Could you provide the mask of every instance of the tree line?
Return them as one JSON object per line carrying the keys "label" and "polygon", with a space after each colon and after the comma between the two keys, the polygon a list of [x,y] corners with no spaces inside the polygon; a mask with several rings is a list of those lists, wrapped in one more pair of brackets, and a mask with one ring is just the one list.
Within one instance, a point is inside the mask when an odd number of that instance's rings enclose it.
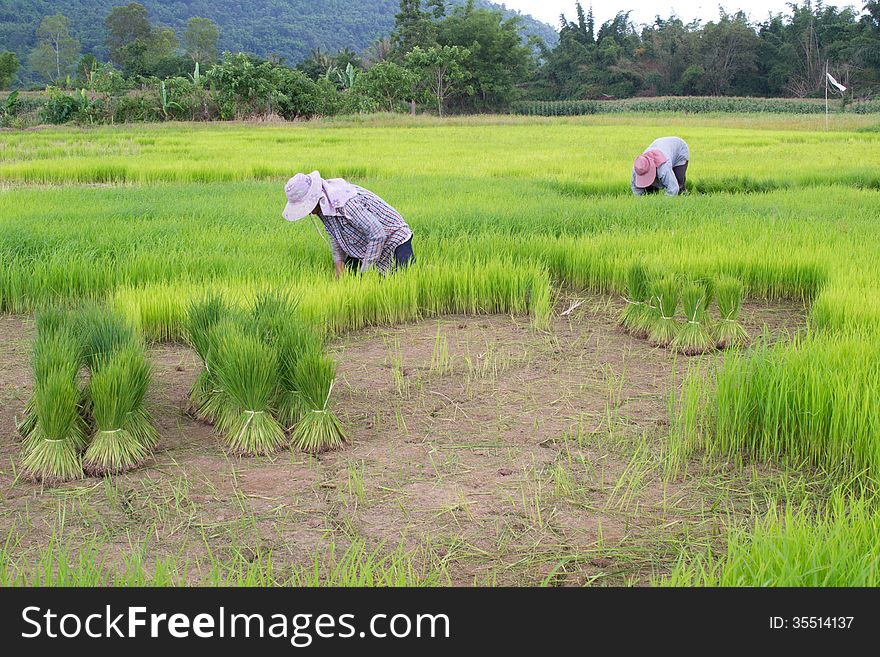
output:
{"label": "tree line", "polygon": [[[211,120],[275,114],[286,119],[341,113],[408,110],[418,104],[439,114],[505,111],[517,100],[584,100],[663,95],[713,95],[804,97],[818,94],[824,87],[825,65],[860,97],[872,97],[880,84],[880,0],[869,0],[860,11],[804,1],[755,25],[741,12],[721,12],[718,21],[685,23],[675,16],[638,27],[626,11],[597,26],[591,9],[575,3],[573,20],[561,15],[558,45],[551,49],[540,38],[523,36],[521,19],[473,4],[451,7],[442,0],[401,0],[392,33],[360,53],[347,48],[331,54],[318,48],[293,68],[278,58],[263,59],[246,53],[218,53],[219,27],[208,17],[191,17],[182,36],[169,27],[153,24],[146,8],[137,2],[111,8],[104,20],[107,60],[82,53],[68,18],[60,12],[42,19],[26,65],[49,85],[42,118],[51,121]],[[0,89],[12,85],[21,63],[13,52],[0,52]]]}

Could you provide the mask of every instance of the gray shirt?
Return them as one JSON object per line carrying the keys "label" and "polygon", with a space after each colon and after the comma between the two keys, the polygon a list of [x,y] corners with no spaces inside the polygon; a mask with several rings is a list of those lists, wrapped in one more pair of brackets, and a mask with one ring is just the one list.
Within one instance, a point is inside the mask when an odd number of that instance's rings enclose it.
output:
{"label": "gray shirt", "polygon": [[[658,150],[666,156],[667,161],[661,165],[657,167],[657,176],[652,187],[665,189],[667,195],[672,196],[679,195],[679,185],[672,169],[677,166],[685,164],[689,161],[689,147],[685,141],[677,137],[664,137],[654,140],[643,152]],[[634,168],[631,179],[631,187],[634,194],[639,196],[644,194],[644,189],[636,187],[635,183],[636,175]]]}

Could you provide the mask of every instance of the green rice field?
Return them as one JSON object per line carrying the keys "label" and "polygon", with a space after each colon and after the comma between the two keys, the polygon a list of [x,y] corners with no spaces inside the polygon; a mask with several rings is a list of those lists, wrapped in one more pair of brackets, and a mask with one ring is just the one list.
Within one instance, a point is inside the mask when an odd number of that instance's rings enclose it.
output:
{"label": "green rice field", "polygon": [[[158,125],[0,132],[0,584],[516,585],[876,586],[880,554],[880,402],[880,115],[835,115],[827,132],[822,115],[623,115],[582,117],[374,118],[292,124]],[[336,365],[334,385],[320,390],[345,426],[346,445],[318,455],[292,448],[254,457],[225,448],[219,433],[187,412],[187,395],[200,368],[188,319],[194,305],[212,293],[231,307],[248,309],[269,289],[296,299],[296,316],[320,332]],[[145,403],[158,432],[158,446],[131,471],[87,470],[62,482],[32,481],[17,428],[33,393],[34,319],[47,309],[87,305],[124,319],[137,335],[131,359],[149,357],[152,375]],[[327,246],[311,221],[282,221],[283,184],[294,172],[314,170],[370,188],[396,207],[413,227],[416,264],[402,273],[335,279]],[[665,283],[678,314],[675,281],[724,281],[743,294],[743,344],[692,356],[626,334],[618,327],[634,265]],[[681,198],[633,197],[628,187],[632,160],[654,137],[678,134],[690,144],[689,193]]]}

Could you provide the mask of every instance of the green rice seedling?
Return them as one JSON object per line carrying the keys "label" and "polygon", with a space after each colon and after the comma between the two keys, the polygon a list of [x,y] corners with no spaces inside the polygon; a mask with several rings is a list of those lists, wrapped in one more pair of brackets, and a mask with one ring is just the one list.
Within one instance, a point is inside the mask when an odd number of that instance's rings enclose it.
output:
{"label": "green rice seedling", "polygon": [[193,301],[188,306],[184,323],[187,340],[197,353],[202,362],[203,367],[193,384],[188,397],[188,410],[196,416],[208,421],[213,421],[214,417],[210,410],[211,405],[210,400],[218,391],[216,380],[211,371],[210,358],[211,336],[214,326],[229,313],[223,297],[216,293],[208,295],[199,301]]}
{"label": "green rice seedling", "polygon": [[82,311],[79,317],[80,332],[83,337],[86,362],[90,369],[94,370],[101,360],[108,358],[117,351],[134,344],[136,340],[133,328],[122,315],[110,309],[95,305]]}
{"label": "green rice seedling", "polygon": [[657,316],[650,330],[649,336],[652,343],[659,346],[669,346],[676,337],[681,327],[675,318],[679,302],[679,283],[675,276],[668,275],[653,284],[653,297],[656,301],[657,307]]}
{"label": "green rice seedling", "polygon": [[709,329],[706,303],[707,291],[705,286],[697,282],[686,282],[682,291],[682,301],[686,322],[681,328],[672,343],[673,348],[686,355],[696,355],[705,353],[716,346]]}
{"label": "green rice seedling", "polygon": [[286,439],[283,429],[272,414],[271,402],[276,398],[279,385],[279,360],[276,350],[237,323],[226,321],[214,327],[212,338],[213,372],[222,391],[219,395],[215,426],[224,434],[231,452],[242,455],[266,455],[277,451],[284,446]]}
{"label": "green rice seedling", "polygon": [[316,453],[341,447],[347,438],[346,429],[328,406],[335,378],[336,370],[335,362],[327,356],[318,352],[312,352],[304,355],[297,364],[294,372],[297,389],[307,410],[293,432],[291,445],[305,452]]}
{"label": "green rice seedling", "polygon": [[741,309],[743,293],[743,285],[739,280],[732,278],[725,278],[718,281],[716,288],[718,309],[720,317],[714,327],[715,338],[720,348],[737,347],[744,345],[748,339],[748,334],[738,320]]}
{"label": "green rice seedling", "polygon": [[880,585],[880,570],[876,567],[880,553],[877,540],[880,522],[876,498],[870,495],[848,497],[838,492],[833,494],[828,503],[818,508],[786,506],[779,510],[774,504],[765,516],[757,520],[751,528],[731,527],[728,532],[726,551],[683,558],[673,569],[669,576],[657,582],[664,586],[747,586],[826,587],[851,586],[874,587]]}
{"label": "green rice seedling", "polygon": [[80,478],[83,474],[81,451],[85,438],[82,427],[78,403],[79,397],[75,381],[64,370],[51,370],[35,391],[35,408],[37,421],[28,439],[23,460],[23,467],[27,477],[48,484],[53,484]]}
{"label": "green rice seedling", "polygon": [[299,423],[308,409],[298,388],[297,366],[304,357],[322,353],[323,342],[318,332],[311,324],[294,315],[285,324],[276,342],[280,364],[280,388],[275,404],[278,419],[290,431]]}
{"label": "green rice seedling", "polygon": [[648,272],[644,265],[638,263],[630,266],[627,272],[627,306],[621,315],[619,322],[627,332],[637,337],[644,338],[649,336],[647,328],[651,314],[651,293],[649,287]]}
{"label": "green rice seedling", "polygon": [[156,442],[157,435],[143,407],[143,402],[150,380],[150,369],[142,349],[133,344],[101,359],[92,373],[89,386],[93,417],[96,425],[96,433],[91,439],[85,453],[83,464],[86,472],[93,475],[118,474],[138,466],[147,456]]}

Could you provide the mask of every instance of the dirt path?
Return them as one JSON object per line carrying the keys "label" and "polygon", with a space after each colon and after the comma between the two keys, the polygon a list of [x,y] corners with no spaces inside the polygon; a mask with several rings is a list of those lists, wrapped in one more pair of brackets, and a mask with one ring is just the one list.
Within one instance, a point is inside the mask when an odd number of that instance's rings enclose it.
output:
{"label": "dirt path", "polygon": [[[135,544],[149,555],[172,555],[202,564],[210,547],[211,559],[272,551],[276,567],[307,562],[331,542],[342,546],[361,538],[370,547],[402,545],[444,569],[452,583],[534,584],[551,573],[560,584],[643,582],[669,566],[685,533],[692,542],[711,535],[727,510],[744,504],[744,485],[730,486],[723,505],[718,504],[718,482],[704,476],[665,484],[657,457],[664,435],[674,356],[621,333],[615,323],[619,302],[592,295],[569,316],[555,318],[549,332],[534,332],[524,317],[454,317],[352,333],[333,344],[339,365],[334,407],[351,428],[352,442],[346,449],[315,458],[289,451],[272,458],[238,459],[226,456],[213,429],[186,416],[181,409],[200,365],[191,351],[177,344],[153,348],[155,372],[148,405],[163,437],[154,459],[140,470],[108,481],[89,479],[49,491],[14,479],[20,454],[13,419],[30,395],[31,320],[0,316],[0,533],[16,535],[20,552],[46,544],[53,534],[99,539],[111,561],[122,561]],[[803,310],[791,304],[746,304],[742,318],[753,335],[765,325],[773,332],[792,331],[804,323]]]}

